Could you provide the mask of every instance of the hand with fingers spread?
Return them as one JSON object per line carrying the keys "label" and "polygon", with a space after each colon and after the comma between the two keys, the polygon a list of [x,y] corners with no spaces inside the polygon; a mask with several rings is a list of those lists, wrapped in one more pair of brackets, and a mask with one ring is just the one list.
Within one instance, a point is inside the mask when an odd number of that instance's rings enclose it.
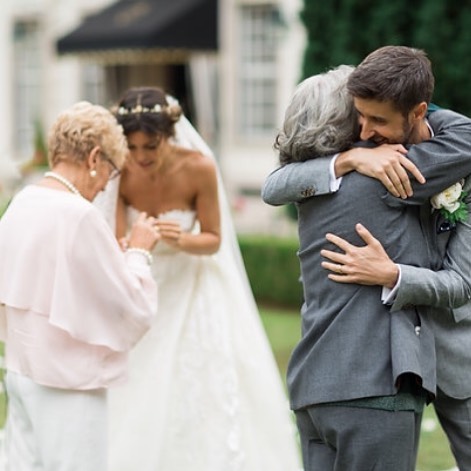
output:
{"label": "hand with fingers spread", "polygon": [[342,158],[345,159],[343,163],[345,166],[343,170],[338,169],[336,162],[336,174],[340,176],[348,171],[355,170],[362,174],[376,179],[382,182],[389,192],[395,196],[400,197],[404,199],[413,195],[409,174],[420,183],[425,183],[425,179],[415,164],[406,157],[407,151],[403,145],[399,144],[384,144],[374,148],[354,148],[339,156],[339,167],[342,167]]}
{"label": "hand with fingers spread", "polygon": [[322,262],[322,267],[332,272],[328,276],[331,280],[342,283],[353,283],[365,285],[379,285],[391,288],[396,284],[399,272],[398,267],[389,257],[379,241],[360,223],[355,226],[357,232],[366,245],[361,247],[351,244],[345,240],[333,234],[327,234],[326,239],[344,252],[342,253],[324,249],[320,254],[329,261]]}

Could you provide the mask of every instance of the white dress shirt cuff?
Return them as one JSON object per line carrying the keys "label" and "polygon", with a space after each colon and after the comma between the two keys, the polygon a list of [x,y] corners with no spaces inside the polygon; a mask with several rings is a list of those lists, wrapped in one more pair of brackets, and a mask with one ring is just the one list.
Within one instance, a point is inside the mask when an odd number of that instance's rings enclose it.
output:
{"label": "white dress shirt cuff", "polygon": [[382,291],[381,299],[383,303],[383,304],[392,305],[394,302],[400,285],[401,279],[401,269],[400,265],[396,265],[399,271],[397,281],[395,285],[392,289],[383,286]]}
{"label": "white dress shirt cuff", "polygon": [[330,173],[330,179],[329,183],[330,189],[331,192],[335,192],[339,189],[342,179],[342,177],[337,178],[335,174],[335,163],[337,159],[340,154],[339,153],[334,155],[330,163],[329,171]]}

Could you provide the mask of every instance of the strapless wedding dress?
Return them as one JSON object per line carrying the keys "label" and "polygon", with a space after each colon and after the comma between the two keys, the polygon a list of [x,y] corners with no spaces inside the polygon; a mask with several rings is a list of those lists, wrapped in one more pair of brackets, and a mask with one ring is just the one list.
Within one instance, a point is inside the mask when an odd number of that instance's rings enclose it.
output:
{"label": "strapless wedding dress", "polygon": [[[110,450],[110,471],[296,471],[301,468],[293,421],[277,367],[251,294],[246,289],[236,266],[222,253],[209,256],[196,256],[181,252],[164,243],[159,243],[154,252],[153,272],[159,288],[158,314],[152,328],[131,353],[128,384],[109,390]],[[196,225],[195,212],[178,210],[165,213],[159,217],[180,221],[184,231],[192,231]],[[131,219],[137,216],[136,210],[130,210]]]}

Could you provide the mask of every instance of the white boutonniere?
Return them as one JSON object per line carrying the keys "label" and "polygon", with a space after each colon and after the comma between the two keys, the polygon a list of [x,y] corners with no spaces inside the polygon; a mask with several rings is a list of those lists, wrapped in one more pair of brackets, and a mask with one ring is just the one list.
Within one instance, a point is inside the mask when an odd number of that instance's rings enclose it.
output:
{"label": "white boutonniere", "polygon": [[440,210],[440,212],[448,222],[455,224],[458,222],[466,220],[468,216],[468,211],[467,204],[462,200],[467,196],[467,192],[463,191],[463,181],[456,183],[438,194],[432,197],[430,201],[433,208]]}

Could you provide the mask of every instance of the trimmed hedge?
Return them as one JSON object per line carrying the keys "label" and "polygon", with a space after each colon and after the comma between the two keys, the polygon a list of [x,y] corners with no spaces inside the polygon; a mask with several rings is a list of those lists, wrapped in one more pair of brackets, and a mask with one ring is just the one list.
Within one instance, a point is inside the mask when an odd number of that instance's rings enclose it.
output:
{"label": "trimmed hedge", "polygon": [[471,3],[467,1],[433,0],[417,0],[413,2],[409,0],[344,0],[334,1],[304,0],[304,5],[300,15],[306,30],[307,41],[301,74],[303,79],[341,64],[357,65],[370,52],[384,45],[403,45],[424,49],[432,62],[436,85],[432,101],[443,108],[449,108],[467,115],[471,115],[471,95],[469,91],[469,78],[471,74]]}
{"label": "trimmed hedge", "polygon": [[300,280],[300,269],[297,255],[298,245],[297,239],[292,239],[254,235],[239,235],[239,243],[250,283],[257,303],[300,309],[303,295]]}

